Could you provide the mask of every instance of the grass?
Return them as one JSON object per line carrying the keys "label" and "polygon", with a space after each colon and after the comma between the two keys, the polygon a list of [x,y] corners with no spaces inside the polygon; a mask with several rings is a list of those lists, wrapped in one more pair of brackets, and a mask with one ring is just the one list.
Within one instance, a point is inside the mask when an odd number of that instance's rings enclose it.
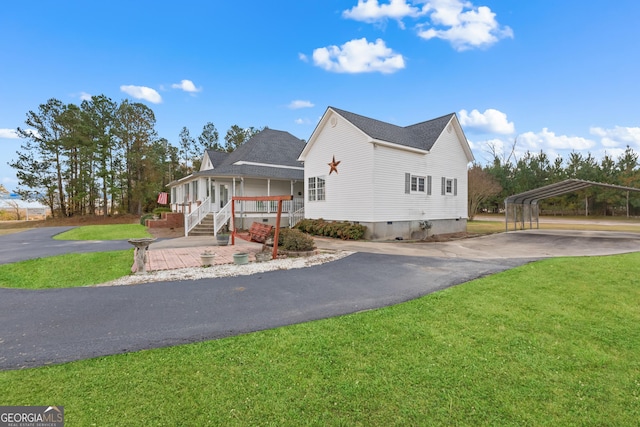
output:
{"label": "grass", "polygon": [[55,366],[18,371],[0,372],[3,405],[64,405],[67,425],[330,425],[498,425],[502,426],[545,425],[581,426],[586,425],[637,426],[640,408],[640,253],[603,257],[547,259],[387,308],[214,341],[99,358]]}
{"label": "grass", "polygon": [[[614,225],[600,224],[596,222],[589,222],[585,221],[584,223],[540,223],[538,227],[542,230],[580,230],[603,231],[636,232],[640,232],[640,227],[638,222],[630,223],[623,221]],[[504,218],[502,221],[497,221],[475,220],[467,222],[467,232],[473,234],[488,234],[504,232],[505,230]],[[509,231],[514,231],[514,227],[513,222],[509,222]],[[530,227],[527,221],[524,228],[528,229]],[[533,229],[536,227],[534,222]]]}
{"label": "grass", "polygon": [[147,231],[145,226],[138,224],[113,224],[109,225],[90,225],[78,227],[53,237],[57,240],[123,240],[131,238],[139,238],[152,237]]}
{"label": "grass", "polygon": [[119,251],[70,254],[29,260],[8,264],[0,265],[0,287],[11,288],[42,289],[74,287],[91,285],[110,281],[130,274],[133,261],[133,249]]}

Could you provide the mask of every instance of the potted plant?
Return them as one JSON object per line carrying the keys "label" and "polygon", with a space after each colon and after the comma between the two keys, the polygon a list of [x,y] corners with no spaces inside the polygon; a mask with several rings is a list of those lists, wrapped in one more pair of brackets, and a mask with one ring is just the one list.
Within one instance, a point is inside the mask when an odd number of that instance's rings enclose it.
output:
{"label": "potted plant", "polygon": [[248,264],[248,253],[244,252],[241,252],[233,254],[234,264],[239,265],[244,265]]}
{"label": "potted plant", "polygon": [[213,260],[215,256],[215,253],[208,249],[206,249],[200,254],[201,260],[201,264],[203,267],[207,267],[213,265]]}
{"label": "potted plant", "polygon": [[221,228],[221,230],[216,234],[216,238],[218,246],[227,246],[229,242],[229,233],[228,228],[226,225]]}

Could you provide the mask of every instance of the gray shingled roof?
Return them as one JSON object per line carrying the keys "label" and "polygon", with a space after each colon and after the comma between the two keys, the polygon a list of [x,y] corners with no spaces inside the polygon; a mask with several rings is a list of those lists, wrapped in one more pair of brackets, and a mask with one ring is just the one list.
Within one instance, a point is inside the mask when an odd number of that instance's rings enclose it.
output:
{"label": "gray shingled roof", "polygon": [[[276,167],[278,166],[286,166],[302,168],[303,164],[297,160],[306,143],[287,132],[270,129],[266,128],[241,145],[237,149],[230,153],[209,150],[208,154],[214,165],[214,169],[194,173],[193,176],[246,176],[244,177],[303,180],[304,175],[303,170]],[[235,165],[236,162],[247,162],[274,165],[275,167],[252,165]]]}
{"label": "gray shingled roof", "polygon": [[212,163],[214,167],[214,168],[224,163],[224,162],[229,155],[229,153],[215,150],[207,150],[207,154]]}
{"label": "gray shingled roof", "polygon": [[404,127],[398,126],[366,117],[333,107],[329,107],[373,139],[406,146],[423,150],[428,151],[432,148],[437,139],[455,114],[453,113],[437,118],[416,124]]}
{"label": "gray shingled roof", "polygon": [[274,130],[266,128],[241,145],[228,156],[221,165],[231,165],[239,161],[298,167],[302,167],[302,164],[297,159],[307,143],[285,131]]}

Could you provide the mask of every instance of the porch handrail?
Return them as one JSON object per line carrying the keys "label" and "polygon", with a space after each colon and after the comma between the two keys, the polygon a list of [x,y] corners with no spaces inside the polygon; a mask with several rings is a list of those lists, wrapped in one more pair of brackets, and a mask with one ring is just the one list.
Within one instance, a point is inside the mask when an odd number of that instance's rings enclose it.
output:
{"label": "porch handrail", "polygon": [[304,219],[304,205],[303,207],[289,214],[289,227],[292,228],[299,222],[303,219]]}
{"label": "porch handrail", "polygon": [[214,214],[214,235],[217,235],[220,230],[227,222],[231,217],[231,208],[232,200],[229,200],[226,205],[219,210],[219,211]]}
{"label": "porch handrail", "polygon": [[205,200],[190,213],[185,215],[184,227],[185,231],[185,237],[187,237],[189,232],[197,225],[202,221],[202,219],[212,211],[212,204],[209,196]]}

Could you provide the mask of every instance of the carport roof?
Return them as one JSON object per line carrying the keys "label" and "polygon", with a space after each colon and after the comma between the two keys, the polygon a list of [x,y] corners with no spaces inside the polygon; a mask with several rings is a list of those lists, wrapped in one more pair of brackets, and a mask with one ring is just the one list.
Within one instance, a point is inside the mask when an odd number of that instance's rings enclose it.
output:
{"label": "carport roof", "polygon": [[566,180],[510,196],[505,199],[505,205],[514,204],[518,204],[522,205],[529,204],[537,204],[540,200],[565,194],[580,190],[593,186],[598,186],[618,190],[639,192],[640,188],[628,187],[575,179]]}

